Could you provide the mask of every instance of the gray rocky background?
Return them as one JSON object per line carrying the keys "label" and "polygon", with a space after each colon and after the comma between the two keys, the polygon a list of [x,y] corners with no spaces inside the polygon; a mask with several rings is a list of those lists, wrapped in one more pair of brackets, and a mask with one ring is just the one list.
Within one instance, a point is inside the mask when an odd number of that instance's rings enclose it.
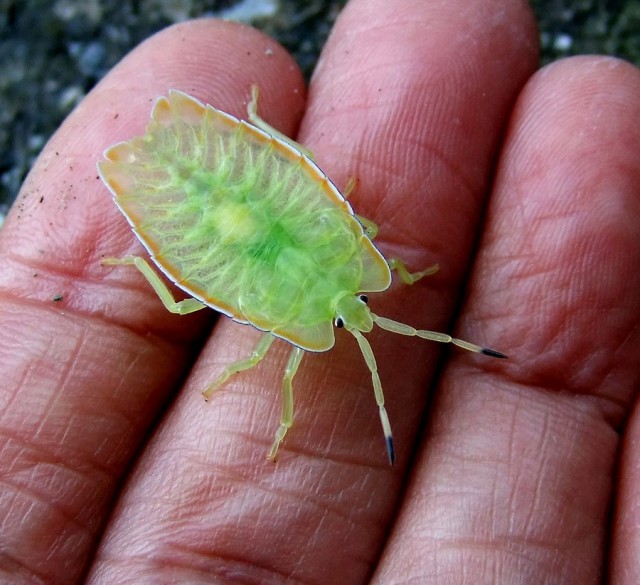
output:
{"label": "gray rocky background", "polygon": [[[101,77],[133,47],[156,31],[173,23],[200,16],[216,16],[248,22],[273,36],[293,53],[308,79],[323,43],[346,0],[0,0],[0,224],[30,166],[45,143],[61,121]],[[597,53],[615,55],[640,65],[640,0],[530,0],[538,18],[543,52],[542,63],[572,54]]]}

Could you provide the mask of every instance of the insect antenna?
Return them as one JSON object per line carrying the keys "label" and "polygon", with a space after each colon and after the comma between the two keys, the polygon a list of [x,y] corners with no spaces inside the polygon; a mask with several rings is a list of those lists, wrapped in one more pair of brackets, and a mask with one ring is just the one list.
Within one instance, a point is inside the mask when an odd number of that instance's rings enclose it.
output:
{"label": "insect antenna", "polygon": [[[384,395],[373,351],[368,341],[356,327],[347,327],[348,331],[356,338],[366,364],[371,374],[376,402],[378,406],[380,419],[384,435],[390,464],[393,464],[395,459],[393,439],[390,422],[384,403]],[[388,331],[408,336],[415,336],[442,343],[450,343],[468,351],[498,358],[508,358],[503,353],[452,337],[446,334],[425,330],[418,330],[412,327],[393,320],[370,313],[373,320],[379,327]],[[339,327],[344,326],[344,321],[339,318],[336,323]],[[366,297],[362,300],[366,302]]]}
{"label": "insect antenna", "polygon": [[418,330],[412,327],[384,317],[381,317],[371,313],[374,322],[381,328],[394,333],[409,336],[415,336],[429,340],[444,343],[450,343],[468,351],[493,357],[507,359],[506,355],[500,352],[471,343],[460,339],[454,338],[449,335],[437,332],[426,330]]}
{"label": "insect antenna", "polygon": [[371,373],[376,402],[379,408],[379,415],[382,426],[386,444],[387,452],[390,464],[394,463],[395,457],[392,433],[390,424],[386,409],[384,405],[384,396],[380,379],[377,369],[377,364],[371,347],[367,339],[361,333],[358,329],[354,328],[347,328],[355,337],[359,345],[367,366]]}

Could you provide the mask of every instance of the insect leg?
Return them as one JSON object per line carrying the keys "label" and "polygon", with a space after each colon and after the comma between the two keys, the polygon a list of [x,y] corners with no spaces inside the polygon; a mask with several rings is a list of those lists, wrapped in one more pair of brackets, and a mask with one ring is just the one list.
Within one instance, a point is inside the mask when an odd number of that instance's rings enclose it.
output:
{"label": "insect leg", "polygon": [[[377,224],[369,219],[358,214],[354,214],[364,229],[367,236],[372,240],[375,238],[378,233],[379,229]],[[355,176],[350,176],[342,192],[342,195],[346,201],[356,189],[358,182]]]}
{"label": "insect leg", "polygon": [[372,240],[377,236],[379,228],[376,223],[356,213],[356,217],[363,227],[367,236]]}
{"label": "insect leg", "polygon": [[377,368],[377,364],[371,347],[367,339],[361,334],[359,330],[350,328],[349,330],[356,338],[359,345],[367,366],[371,373],[375,397],[379,410],[379,415],[385,438],[388,456],[390,464],[393,464],[395,458],[392,433],[390,424],[384,403],[384,396],[382,387]]}
{"label": "insect leg", "polygon": [[[407,270],[404,262],[397,258],[392,258],[387,260],[391,270],[397,270],[401,280],[407,284],[412,284],[422,278],[436,273],[440,269],[437,263],[422,271],[411,273]],[[371,220],[359,214],[354,214],[364,229],[367,236],[372,240],[377,236],[379,229],[378,225]],[[353,176],[348,179],[342,194],[346,200],[353,192],[357,186],[357,179]]]}
{"label": "insect leg", "polygon": [[294,347],[290,355],[285,371],[282,388],[282,409],[280,425],[276,432],[274,443],[268,453],[267,459],[274,461],[279,447],[283,440],[288,430],[293,425],[293,390],[292,381],[297,371],[305,351],[298,347]]}
{"label": "insect leg", "polygon": [[350,176],[348,179],[346,184],[342,192],[343,199],[348,199],[357,187],[358,183],[358,179],[354,176]]}
{"label": "insect leg", "polygon": [[209,384],[202,393],[206,401],[209,400],[215,390],[233,375],[251,368],[255,366],[263,359],[275,338],[269,333],[265,333],[260,339],[249,357],[244,359],[233,362],[226,367],[216,380]]}
{"label": "insect leg", "polygon": [[[424,270],[414,273],[410,273],[407,269],[403,261],[397,258],[392,258],[387,260],[389,266],[391,270],[397,270],[398,274],[403,282],[407,284],[412,284],[422,278],[436,273],[439,269],[438,263],[433,265]],[[363,227],[367,236],[372,240],[377,236],[379,229],[378,225],[371,220],[358,214],[354,214]],[[344,189],[343,196],[346,200],[356,188],[357,181],[354,177],[350,177]]]}
{"label": "insect leg", "polygon": [[397,258],[391,258],[387,260],[390,270],[396,270],[402,281],[407,284],[412,284],[424,277],[435,274],[439,269],[439,265],[435,264],[421,271],[410,273],[407,269],[403,261]]}
{"label": "insect leg", "polygon": [[173,313],[183,315],[191,313],[206,307],[207,306],[195,298],[188,298],[180,301],[176,301],[168,287],[144,258],[137,256],[128,256],[121,258],[106,258],[102,260],[101,265],[132,265],[136,267],[149,282],[167,310]]}
{"label": "insect leg", "polygon": [[251,87],[251,99],[247,106],[247,115],[250,122],[268,134],[277,138],[301,152],[310,159],[314,158],[312,152],[277,130],[266,122],[259,116],[257,111],[258,109],[259,87],[254,83]]}
{"label": "insect leg", "polygon": [[446,334],[425,330],[417,330],[412,327],[392,320],[384,317],[380,317],[371,313],[372,317],[375,323],[380,327],[386,330],[403,335],[412,336],[417,336],[425,339],[442,343],[450,343],[469,351],[499,358],[506,358],[506,355],[497,351],[479,346],[475,344],[452,337]]}

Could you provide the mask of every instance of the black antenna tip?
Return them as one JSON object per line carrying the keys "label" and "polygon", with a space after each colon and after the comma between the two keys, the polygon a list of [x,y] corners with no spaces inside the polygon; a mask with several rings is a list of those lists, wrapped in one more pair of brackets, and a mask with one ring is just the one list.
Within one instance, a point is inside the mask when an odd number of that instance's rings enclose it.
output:
{"label": "black antenna tip", "polygon": [[500,352],[491,349],[485,348],[484,347],[481,351],[482,354],[492,357],[504,359],[507,359],[508,356]]}
{"label": "black antenna tip", "polygon": [[393,443],[393,438],[389,435],[386,439],[387,452],[390,465],[393,465],[395,461],[395,455]]}

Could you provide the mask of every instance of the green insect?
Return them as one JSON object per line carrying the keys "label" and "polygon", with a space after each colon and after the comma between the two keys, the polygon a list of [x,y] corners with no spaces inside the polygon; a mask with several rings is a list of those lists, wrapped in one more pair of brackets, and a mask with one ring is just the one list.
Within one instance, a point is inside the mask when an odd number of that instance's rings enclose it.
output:
{"label": "green insect", "polygon": [[293,420],[293,380],[305,351],[322,352],[334,347],[334,326],[343,327],[355,337],[370,371],[390,462],[395,460],[392,435],[374,355],[365,334],[375,325],[392,332],[455,345],[470,351],[501,358],[504,354],[439,333],[419,329],[373,314],[364,293],[385,291],[390,285],[393,268],[407,284],[437,271],[437,265],[411,274],[399,259],[385,259],[372,242],[378,226],[354,213],[346,199],[314,162],[309,152],[268,125],[257,114],[258,89],[254,86],[248,108],[249,124],[175,89],[155,102],[145,135],[111,146],[98,166],[100,175],[155,265],[191,298],[176,302],[166,284],[142,256],[104,259],[104,265],[133,265],[145,276],[169,312],[185,315],[208,306],[265,332],[249,357],[231,364],[203,391],[206,399],[233,374],[252,368],[262,360],[276,336],[294,345],[283,376],[281,420],[267,458],[273,460]]}

